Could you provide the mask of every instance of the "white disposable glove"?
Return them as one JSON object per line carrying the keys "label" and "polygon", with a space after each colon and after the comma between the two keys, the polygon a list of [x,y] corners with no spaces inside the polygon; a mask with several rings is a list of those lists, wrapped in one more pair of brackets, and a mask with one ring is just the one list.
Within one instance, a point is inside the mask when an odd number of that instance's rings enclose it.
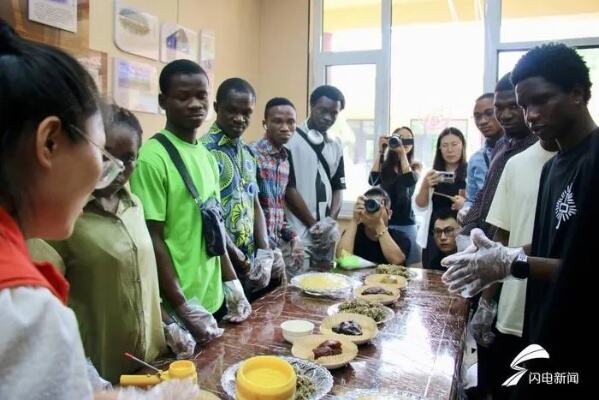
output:
{"label": "white disposable glove", "polygon": [[495,339],[495,335],[492,331],[493,322],[497,313],[497,304],[494,302],[488,302],[482,296],[478,302],[478,307],[473,317],[468,326],[470,332],[477,344],[484,347],[488,347]]}
{"label": "white disposable glove", "polygon": [[274,255],[272,249],[258,249],[252,266],[248,274],[248,277],[252,291],[260,290],[268,286],[271,278],[272,267],[274,259]]}
{"label": "white disposable glove", "polygon": [[194,355],[196,342],[190,332],[184,329],[178,324],[173,322],[167,325],[163,323],[163,327],[167,346],[173,351],[178,359],[189,359]]}
{"label": "white disposable glove", "polygon": [[272,267],[271,278],[273,280],[280,280],[282,285],[287,282],[286,273],[286,267],[284,259],[281,250],[277,248],[273,252],[274,258]]}
{"label": "white disposable glove", "polygon": [[196,341],[201,342],[209,341],[221,336],[223,334],[224,330],[218,327],[217,322],[211,313],[205,309],[195,300],[185,302],[176,309],[177,314],[183,321],[185,325],[190,331]]}
{"label": "white disposable glove", "polygon": [[[143,388],[129,387],[120,388],[118,391],[117,400],[155,400],[178,399],[197,399],[201,397],[200,389],[198,385],[193,383],[192,379],[171,379],[162,382],[148,389]],[[105,397],[110,398],[114,399],[114,397]]]}
{"label": "white disposable glove", "polygon": [[106,380],[101,377],[89,358],[87,358],[86,367],[87,372],[89,380],[94,391],[104,391],[112,389],[112,384]]}
{"label": "white disposable glove", "polygon": [[223,287],[227,309],[227,313],[223,319],[234,323],[238,323],[244,321],[250,316],[252,309],[246,297],[242,286],[239,280],[225,281]]}
{"label": "white disposable glove", "polygon": [[512,263],[523,250],[519,248],[510,248],[488,239],[480,229],[473,229],[471,233],[472,245],[464,251],[444,258],[440,263],[448,269],[442,276],[443,282],[448,286],[448,290],[452,293],[459,293],[464,297],[472,297],[495,282],[500,281],[509,276]]}

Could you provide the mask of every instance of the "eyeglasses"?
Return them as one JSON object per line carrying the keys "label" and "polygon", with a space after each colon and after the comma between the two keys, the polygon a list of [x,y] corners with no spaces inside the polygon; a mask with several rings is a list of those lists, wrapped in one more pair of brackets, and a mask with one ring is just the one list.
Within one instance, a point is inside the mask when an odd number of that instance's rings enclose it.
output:
{"label": "eyeglasses", "polygon": [[103,164],[102,173],[95,187],[96,190],[103,189],[109,186],[120,173],[124,171],[125,167],[123,162],[112,155],[103,148],[90,139],[87,135],[78,128],[72,124],[69,125],[72,130],[82,137],[88,142],[99,149],[103,156]]}
{"label": "eyeglasses", "polygon": [[448,237],[456,235],[458,233],[459,229],[454,227],[447,227],[443,229],[437,228],[433,228],[433,234],[438,237],[441,237],[443,234]]}

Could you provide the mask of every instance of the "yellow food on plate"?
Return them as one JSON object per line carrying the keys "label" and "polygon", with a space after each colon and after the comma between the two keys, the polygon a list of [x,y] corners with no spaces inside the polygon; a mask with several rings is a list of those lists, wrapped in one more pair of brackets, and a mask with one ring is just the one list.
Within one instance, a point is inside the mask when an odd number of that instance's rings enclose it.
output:
{"label": "yellow food on plate", "polygon": [[406,278],[402,276],[398,275],[384,274],[371,274],[365,278],[365,283],[370,285],[381,284],[390,285],[395,286],[399,288],[403,288],[407,286],[408,282]]}
{"label": "yellow food on plate", "polygon": [[348,281],[345,277],[327,273],[323,273],[319,274],[310,274],[300,278],[299,283],[301,287],[305,289],[328,290],[343,289],[349,287]]}

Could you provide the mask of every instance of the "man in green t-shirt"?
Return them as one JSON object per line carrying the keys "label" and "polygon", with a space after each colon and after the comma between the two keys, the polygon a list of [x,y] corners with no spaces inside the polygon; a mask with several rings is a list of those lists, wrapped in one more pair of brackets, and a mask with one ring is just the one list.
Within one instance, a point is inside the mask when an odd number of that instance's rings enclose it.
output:
{"label": "man in green t-shirt", "polygon": [[[200,212],[178,171],[163,145],[156,140],[148,140],[140,150],[137,168],[131,178],[131,189],[141,200],[144,206],[145,216],[152,240],[157,261],[161,293],[163,297],[198,341],[208,340],[222,335],[222,329],[218,328],[216,320],[222,318],[234,322],[241,322],[249,316],[251,309],[227,255],[220,257],[210,257],[207,252]],[[196,130],[203,122],[208,111],[208,77],[200,66],[190,60],[175,60],[163,68],[159,79],[160,89],[159,102],[167,117],[166,126],[161,132],[177,149],[203,201],[213,195],[220,200],[219,177],[216,161],[196,139]]]}

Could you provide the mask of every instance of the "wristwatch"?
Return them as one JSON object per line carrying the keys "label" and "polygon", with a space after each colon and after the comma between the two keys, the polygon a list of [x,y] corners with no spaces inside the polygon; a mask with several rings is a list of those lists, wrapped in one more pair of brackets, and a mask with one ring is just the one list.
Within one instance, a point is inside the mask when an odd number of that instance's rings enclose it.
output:
{"label": "wristwatch", "polygon": [[530,267],[528,260],[528,256],[524,253],[520,253],[515,260],[511,263],[511,275],[516,278],[521,279],[525,279],[529,277]]}

